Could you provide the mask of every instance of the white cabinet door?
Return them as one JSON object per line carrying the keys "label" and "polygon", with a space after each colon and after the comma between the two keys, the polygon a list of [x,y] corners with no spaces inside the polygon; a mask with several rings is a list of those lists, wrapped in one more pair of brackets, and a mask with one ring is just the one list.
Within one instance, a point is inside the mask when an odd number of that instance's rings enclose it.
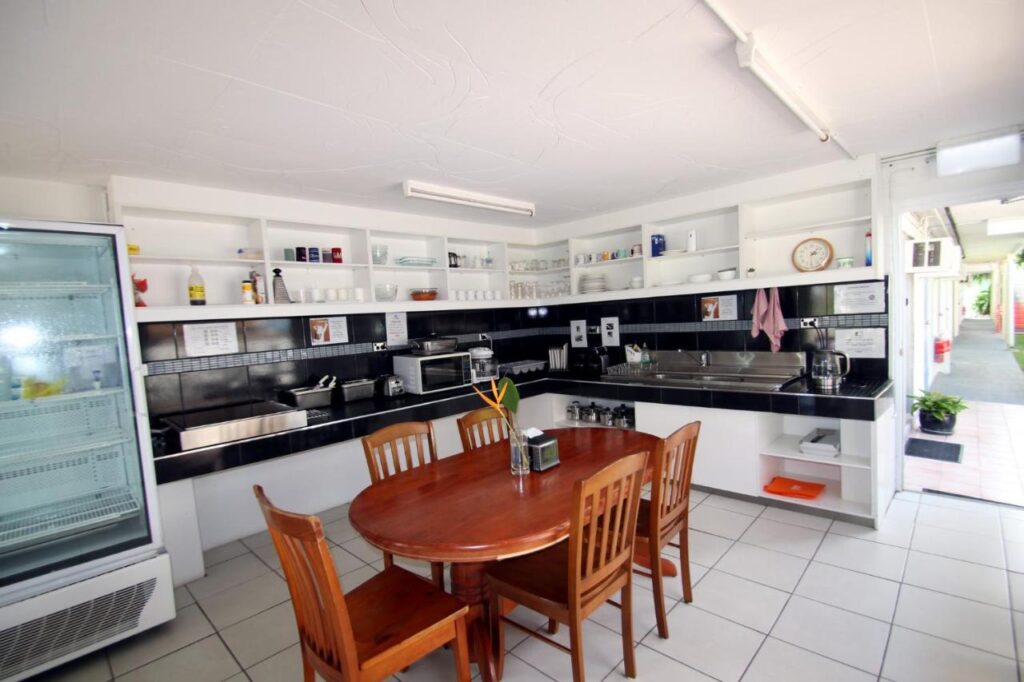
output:
{"label": "white cabinet door", "polygon": [[693,484],[749,495],[758,495],[759,458],[758,451],[764,425],[762,421],[763,415],[754,412],[656,404],[636,402],[637,429],[663,438],[691,421],[699,420],[702,424],[694,467]]}

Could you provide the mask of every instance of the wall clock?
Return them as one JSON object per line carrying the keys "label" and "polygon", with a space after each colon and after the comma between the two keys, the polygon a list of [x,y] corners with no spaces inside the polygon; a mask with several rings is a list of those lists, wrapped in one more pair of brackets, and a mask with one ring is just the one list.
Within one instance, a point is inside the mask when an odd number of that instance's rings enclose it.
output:
{"label": "wall clock", "polygon": [[833,246],[826,239],[815,237],[805,240],[797,244],[792,253],[792,262],[797,271],[808,272],[824,270],[831,264],[834,254]]}

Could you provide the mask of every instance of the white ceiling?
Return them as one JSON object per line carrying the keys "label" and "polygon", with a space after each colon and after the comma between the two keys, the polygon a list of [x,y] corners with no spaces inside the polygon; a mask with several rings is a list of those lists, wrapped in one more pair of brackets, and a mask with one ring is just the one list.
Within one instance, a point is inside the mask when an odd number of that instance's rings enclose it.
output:
{"label": "white ceiling", "polygon": [[955,206],[950,209],[956,223],[966,262],[970,264],[996,262],[1019,250],[1024,244],[1024,234],[1000,235],[987,236],[987,221],[1003,218],[1015,218],[1024,219],[1024,201],[1004,204],[996,200]]}
{"label": "white ceiling", "polygon": [[[732,38],[699,0],[589,0],[500,2],[496,0],[2,0],[0,9],[0,173],[100,184],[111,174],[133,175],[428,214],[524,225],[548,225],[843,157],[834,145],[822,145],[751,76],[736,67]],[[943,139],[1024,121],[1024,0],[721,0],[742,27],[755,33],[764,49],[855,154],[914,150]],[[526,219],[402,198],[399,183],[410,178],[537,202],[537,218]]]}

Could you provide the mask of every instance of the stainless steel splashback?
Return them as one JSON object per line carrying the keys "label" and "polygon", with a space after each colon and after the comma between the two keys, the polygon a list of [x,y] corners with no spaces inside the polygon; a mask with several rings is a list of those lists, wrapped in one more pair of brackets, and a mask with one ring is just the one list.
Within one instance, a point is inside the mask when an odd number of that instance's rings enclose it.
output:
{"label": "stainless steel splashback", "polygon": [[801,352],[785,352],[774,353],[766,351],[714,351],[706,352],[710,360],[706,367],[702,367],[699,360],[699,352],[681,350],[677,351],[651,351],[652,361],[663,371],[692,371],[722,369],[742,369],[759,374],[799,375],[806,372],[806,354]]}

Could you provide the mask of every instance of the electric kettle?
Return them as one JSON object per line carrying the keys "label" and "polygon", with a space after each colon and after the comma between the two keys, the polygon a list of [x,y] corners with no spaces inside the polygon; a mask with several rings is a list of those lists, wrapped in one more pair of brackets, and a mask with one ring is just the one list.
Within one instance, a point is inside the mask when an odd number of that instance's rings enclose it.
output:
{"label": "electric kettle", "polygon": [[819,350],[814,352],[812,359],[811,376],[815,389],[824,392],[837,392],[843,379],[850,372],[850,363],[849,358],[844,352],[829,350]]}

